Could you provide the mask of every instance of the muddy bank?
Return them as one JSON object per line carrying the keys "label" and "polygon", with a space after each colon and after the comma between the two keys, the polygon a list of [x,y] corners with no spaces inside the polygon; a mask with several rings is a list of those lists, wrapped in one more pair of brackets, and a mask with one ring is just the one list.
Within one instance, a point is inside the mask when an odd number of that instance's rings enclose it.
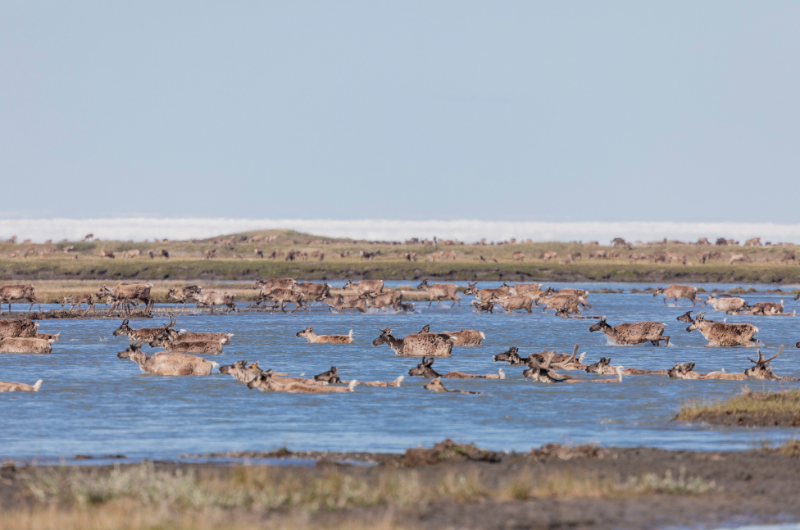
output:
{"label": "muddy bank", "polygon": [[[316,466],[225,466],[182,462],[93,467],[6,466],[2,470],[0,501],[5,517],[46,504],[69,520],[68,513],[81,503],[90,514],[119,509],[121,503],[140,514],[153,512],[169,518],[159,503],[168,499],[171,514],[212,509],[230,525],[268,518],[274,522],[303,520],[301,527],[464,528],[585,528],[598,529],[712,525],[800,521],[800,459],[769,451],[715,452],[668,451],[645,448],[611,448],[550,446],[520,454],[493,453],[446,443],[433,448],[396,455],[365,453],[293,453],[288,451],[249,454],[274,458],[312,458]],[[344,465],[341,461],[369,461],[378,465]],[[157,496],[147,501],[147,488],[153,488]],[[192,506],[190,499],[196,499],[205,506]]]}

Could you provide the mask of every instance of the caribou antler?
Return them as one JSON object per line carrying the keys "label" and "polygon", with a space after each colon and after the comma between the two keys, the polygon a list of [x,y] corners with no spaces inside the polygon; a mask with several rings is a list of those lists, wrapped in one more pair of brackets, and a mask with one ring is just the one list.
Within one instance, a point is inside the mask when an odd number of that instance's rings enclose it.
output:
{"label": "caribou antler", "polygon": [[766,368],[772,360],[776,358],[782,353],[784,347],[785,346],[781,345],[777,354],[769,358],[765,359],[759,348],[757,351],[758,356],[758,360],[754,360],[750,358],[747,359],[754,363],[758,366],[762,366],[762,367]]}

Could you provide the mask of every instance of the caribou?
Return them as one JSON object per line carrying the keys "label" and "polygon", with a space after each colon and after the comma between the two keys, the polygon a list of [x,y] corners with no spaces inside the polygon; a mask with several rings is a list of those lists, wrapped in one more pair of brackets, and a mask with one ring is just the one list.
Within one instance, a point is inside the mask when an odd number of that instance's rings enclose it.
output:
{"label": "caribou", "polygon": [[171,288],[168,290],[167,299],[171,299],[176,301],[175,308],[177,309],[179,303],[183,304],[182,308],[185,308],[187,302],[192,300],[191,299],[192,294],[201,292],[202,288],[196,285],[188,285],[190,286],[185,286],[179,289]]}
{"label": "caribou", "polygon": [[384,311],[389,307],[399,310],[403,310],[403,294],[399,291],[391,291],[389,292],[385,292],[378,294],[372,292],[366,293],[368,302],[370,306]]}
{"label": "caribou", "polygon": [[209,291],[205,292],[197,292],[191,293],[192,298],[200,304],[205,305],[210,307],[210,314],[214,314],[214,305],[226,306],[227,308],[226,314],[236,310],[236,306],[234,302],[236,294],[220,291]]}
{"label": "caribou", "polygon": [[137,364],[142,371],[158,375],[175,376],[203,376],[210,375],[214,367],[219,367],[218,363],[195,356],[181,353],[158,352],[149,357],[140,351],[140,346],[132,343],[129,348],[117,354],[117,359],[129,359]]}
{"label": "caribou", "polygon": [[490,298],[488,303],[497,304],[507,313],[512,313],[517,310],[524,310],[531,315],[534,299],[528,295],[517,295],[515,296],[507,296],[499,298],[495,297]]}
{"label": "caribou", "polygon": [[431,307],[433,301],[437,300],[437,307],[440,307],[440,302],[443,300],[452,300],[451,308],[455,306],[457,302],[460,309],[460,297],[457,296],[457,286],[454,284],[428,284],[427,280],[423,280],[417,287],[417,290],[425,290],[429,297],[429,307]]}
{"label": "caribou", "polygon": [[574,362],[576,349],[572,355],[564,361],[557,363],[554,362],[554,353],[548,352],[543,362],[540,362],[536,357],[531,356],[526,364],[529,368],[523,372],[523,376],[530,379],[535,382],[550,384],[551,383],[579,383],[583,382],[598,383],[603,383],[622,382],[622,367],[616,367],[617,378],[596,380],[578,379],[568,376],[562,376],[555,371],[558,369],[563,369]]}
{"label": "caribou", "polygon": [[400,340],[393,337],[391,328],[385,328],[380,330],[382,334],[372,342],[373,346],[378,346],[382,344],[386,344],[393,350],[396,355],[415,357],[424,357],[428,356],[437,357],[450,357],[453,346],[453,341],[448,335],[433,333],[422,333],[409,335]]}
{"label": "caribou", "polygon": [[41,313],[41,307],[39,302],[35,295],[35,287],[31,284],[26,285],[6,285],[0,288],[0,313],[2,313],[2,303],[7,303],[9,308],[8,311],[11,312],[11,301],[17,301],[24,300],[30,303],[29,311],[30,313],[35,302]]}
{"label": "caribou", "polygon": [[505,374],[501,368],[497,374],[489,374],[483,375],[469,374],[458,371],[451,371],[444,374],[440,374],[433,369],[432,365],[434,361],[434,357],[423,357],[422,362],[407,372],[409,376],[416,376],[424,378],[466,379],[505,379]]}
{"label": "caribou", "polygon": [[424,389],[433,391],[439,393],[457,393],[471,395],[481,395],[483,392],[470,391],[453,389],[449,389],[445,388],[441,382],[441,378],[437,378],[424,385]]}
{"label": "caribou", "polygon": [[697,297],[697,288],[691,286],[687,286],[675,284],[671,284],[667,288],[657,287],[653,295],[654,297],[660,294],[664,294],[664,304],[666,307],[668,299],[675,299],[675,306],[677,306],[678,299],[685,298],[692,301],[693,306],[694,308],[696,302],[703,304],[702,300]]}
{"label": "caribou", "polygon": [[714,310],[731,314],[735,314],[741,311],[747,310],[749,306],[745,300],[739,297],[727,297],[718,299],[714,293],[711,293],[705,301],[705,305],[710,305]]}
{"label": "caribou", "polygon": [[101,299],[109,295],[114,301],[114,305],[121,304],[121,311],[128,312],[128,303],[136,304],[139,300],[145,303],[145,313],[149,313],[154,301],[150,294],[152,284],[142,283],[120,283],[112,290],[103,284],[96,296]]}
{"label": "caribou", "polygon": [[141,343],[154,341],[165,335],[170,336],[176,336],[179,334],[173,329],[175,324],[174,318],[170,315],[170,322],[158,328],[141,328],[137,330],[130,327],[128,319],[123,320],[122,324],[111,335],[116,336],[124,335],[128,337],[131,342],[136,342]]}
{"label": "caribou", "polygon": [[290,289],[294,286],[296,282],[293,278],[273,278],[268,280],[264,280],[260,279],[256,280],[256,289],[260,288],[264,292],[268,292],[272,290],[277,288]]}
{"label": "caribou", "polygon": [[477,289],[477,282],[467,282],[468,286],[464,292],[465,295],[473,294],[481,302],[486,302],[494,298],[509,296],[511,292],[511,288],[504,283],[498,288],[491,288]]}
{"label": "caribou", "polygon": [[12,338],[4,338],[0,339],[0,353],[14,353],[37,354],[47,354],[51,353],[53,340],[48,340],[31,337],[21,338],[16,337]]}
{"label": "caribou", "polygon": [[345,295],[339,294],[334,297],[329,296],[325,298],[325,302],[333,309],[341,313],[343,309],[357,309],[360,313],[364,313],[367,311],[366,298],[368,295],[364,294],[352,295]]}
{"label": "caribou", "polygon": [[208,341],[173,342],[167,337],[162,335],[149,343],[149,347],[162,347],[166,352],[170,352],[208,354],[221,354],[224,339]]}
{"label": "caribou", "polygon": [[263,392],[311,393],[319,394],[324,393],[336,393],[353,392],[355,387],[359,382],[353,379],[347,387],[334,387],[317,385],[300,382],[295,382],[281,383],[278,379],[274,378],[274,373],[271,369],[266,371],[261,371],[257,374],[255,379],[247,384],[249,389],[257,389]]}
{"label": "caribou", "polygon": [[61,306],[63,307],[68,304],[70,304],[69,312],[72,312],[73,309],[77,304],[79,313],[81,310],[81,304],[85,303],[87,304],[87,308],[83,315],[88,314],[89,310],[92,309],[94,315],[96,312],[95,305],[93,301],[93,295],[90,293],[84,293],[80,294],[76,294],[68,297],[64,297]]}
{"label": "caribou", "polygon": [[354,342],[353,337],[353,330],[350,330],[349,335],[316,335],[313,331],[313,326],[310,326],[301,331],[296,333],[296,337],[301,337],[306,339],[308,343],[318,343],[341,344],[351,344]]}
{"label": "caribou", "polygon": [[479,346],[486,337],[483,332],[475,330],[461,330],[453,332],[445,331],[440,333],[451,338],[454,346],[462,346],[466,347]]}
{"label": "caribou", "polygon": [[330,288],[329,284],[308,282],[296,282],[292,288],[302,294],[306,299],[317,302],[322,302],[330,293]]}
{"label": "caribou", "polygon": [[[594,373],[602,375],[615,375],[617,372],[617,367],[610,365],[611,359],[607,357],[601,357],[598,361],[585,367],[584,370],[587,373]],[[626,376],[633,375],[667,375],[667,370],[649,370],[634,368],[622,368],[622,374]]]}
{"label": "caribou", "polygon": [[359,294],[376,293],[382,293],[384,283],[383,280],[362,280],[358,282],[354,282],[349,279],[343,288],[345,289],[354,291]]}
{"label": "caribou", "polygon": [[[340,383],[345,384],[349,384],[351,381],[341,380],[339,376],[337,367],[333,366],[329,370],[313,377],[314,381],[327,383],[328,384]],[[375,381],[373,382],[359,382],[358,384],[363,386],[382,387],[400,387],[403,380],[405,379],[403,375],[397,377],[394,381],[388,382]]]}
{"label": "caribou", "polygon": [[687,332],[698,330],[709,342],[707,347],[718,346],[734,346],[741,345],[748,346],[759,341],[753,338],[754,334],[759,331],[756,326],[749,324],[731,324],[709,321],[705,321],[703,317],[704,312],[700,312],[697,316],[686,329]]}
{"label": "caribou", "polygon": [[6,382],[0,381],[0,392],[12,392],[19,391],[38,392],[41,387],[42,381],[40,378],[34,385],[29,385],[24,383]]}
{"label": "caribou", "polygon": [[664,324],[654,321],[649,321],[630,323],[623,323],[613,327],[606,323],[606,319],[602,319],[587,329],[591,332],[600,331],[616,344],[621,345],[633,345],[650,341],[656,347],[660,346],[661,341],[665,342],[665,346],[669,346],[669,336],[663,336],[664,328]]}

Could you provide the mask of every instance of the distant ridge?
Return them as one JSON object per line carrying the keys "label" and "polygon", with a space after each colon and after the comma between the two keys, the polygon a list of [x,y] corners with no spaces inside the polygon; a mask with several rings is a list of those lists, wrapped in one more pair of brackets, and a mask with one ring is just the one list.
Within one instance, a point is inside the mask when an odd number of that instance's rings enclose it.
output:
{"label": "distant ridge", "polygon": [[727,222],[713,223],[667,222],[537,222],[458,220],[423,220],[415,221],[372,219],[352,220],[188,218],[131,217],[126,218],[68,219],[0,219],[0,239],[7,239],[16,234],[19,240],[31,238],[34,242],[65,239],[78,240],[90,233],[101,239],[128,240],[139,241],[156,238],[180,239],[203,238],[253,230],[290,229],[321,236],[376,240],[404,240],[413,237],[455,239],[471,242],[483,239],[498,241],[509,239],[541,241],[588,241],[595,240],[606,243],[615,237],[622,237],[630,241],[652,241],[666,238],[692,242],[704,236],[712,240],[721,237],[743,240],[753,237],[761,237],[763,241],[800,243],[800,224],[752,223]]}

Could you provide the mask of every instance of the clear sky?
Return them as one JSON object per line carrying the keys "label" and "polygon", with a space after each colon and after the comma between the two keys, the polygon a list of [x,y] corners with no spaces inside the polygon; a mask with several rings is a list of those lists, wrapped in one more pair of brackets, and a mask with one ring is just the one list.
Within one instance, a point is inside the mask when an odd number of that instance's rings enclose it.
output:
{"label": "clear sky", "polygon": [[72,2],[0,2],[0,218],[25,218],[151,215],[210,217],[366,219],[470,219],[530,221],[747,221],[798,222],[800,183],[800,2],[673,1],[667,2],[472,1],[202,2]]}

